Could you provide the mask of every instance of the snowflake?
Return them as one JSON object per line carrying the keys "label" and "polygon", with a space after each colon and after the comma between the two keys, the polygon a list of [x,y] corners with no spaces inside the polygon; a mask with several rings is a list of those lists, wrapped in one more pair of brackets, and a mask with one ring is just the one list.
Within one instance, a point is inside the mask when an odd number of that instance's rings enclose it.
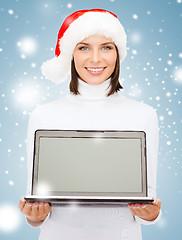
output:
{"label": "snowflake", "polygon": [[68,8],[72,8],[72,4],[70,3],[68,3],[67,6]]}
{"label": "snowflake", "polygon": [[141,43],[142,39],[142,37],[141,33],[137,32],[133,32],[135,33],[132,33],[130,37],[132,42],[135,44]]}
{"label": "snowflake", "polygon": [[14,206],[10,204],[5,204],[0,206],[0,231],[7,232],[9,233],[10,232],[17,230],[18,226],[19,227],[21,219],[20,217],[20,213],[16,206]]}
{"label": "snowflake", "polygon": [[137,14],[133,14],[132,18],[133,16],[133,19],[137,20],[138,19],[138,15]]}
{"label": "snowflake", "polygon": [[180,83],[182,83],[182,67],[178,68],[178,66],[175,70],[174,75],[174,80]]}
{"label": "snowflake", "polygon": [[169,93],[168,91],[166,94],[167,97],[170,97],[171,95],[170,91]]}
{"label": "snowflake", "polygon": [[172,65],[174,63],[170,60],[167,61],[168,65]]}
{"label": "snowflake", "polygon": [[138,51],[133,49],[132,52],[133,55],[137,55],[138,52],[136,52]]}
{"label": "snowflake", "polygon": [[11,9],[9,9],[8,12],[11,16],[12,15],[14,14],[14,11]]}
{"label": "snowflake", "polygon": [[37,43],[34,38],[30,37],[24,37],[23,39],[17,42],[17,45],[23,55],[22,56],[23,60],[25,56],[26,55],[30,55],[35,53],[37,49]]}
{"label": "snowflake", "polygon": [[178,56],[180,58],[182,58],[182,53],[179,53]]}

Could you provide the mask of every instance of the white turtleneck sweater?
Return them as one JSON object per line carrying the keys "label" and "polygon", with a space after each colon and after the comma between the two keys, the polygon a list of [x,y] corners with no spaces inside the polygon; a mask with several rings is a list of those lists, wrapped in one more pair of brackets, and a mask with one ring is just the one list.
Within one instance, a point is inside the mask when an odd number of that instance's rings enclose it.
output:
{"label": "white turtleneck sweater", "polygon": [[[35,130],[40,129],[84,130],[130,130],[145,131],[147,140],[148,181],[149,195],[155,197],[156,195],[156,176],[157,166],[158,144],[158,125],[156,113],[153,108],[145,104],[123,97],[118,92],[108,97],[105,97],[109,91],[110,78],[100,85],[91,85],[79,80],[79,84],[78,88],[80,95],[69,94],[61,99],[38,107],[34,111],[31,115],[29,123],[27,143],[28,157],[28,189],[30,190],[31,175],[33,154],[33,143]],[[41,231],[39,240],[118,240],[142,240],[140,223],[151,224],[156,222],[159,218],[152,222],[148,222],[132,215],[128,207],[126,206],[76,206],[78,207],[60,205],[59,207],[52,207],[52,211],[43,223],[39,224],[28,221],[34,227],[41,226]]]}

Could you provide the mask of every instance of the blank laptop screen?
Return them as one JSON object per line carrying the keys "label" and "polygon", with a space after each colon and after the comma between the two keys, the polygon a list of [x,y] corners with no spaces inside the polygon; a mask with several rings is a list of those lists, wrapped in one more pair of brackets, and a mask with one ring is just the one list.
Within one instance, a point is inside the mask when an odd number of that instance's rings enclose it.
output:
{"label": "blank laptop screen", "polygon": [[33,194],[42,195],[59,195],[62,193],[66,194],[85,193],[89,195],[99,193],[105,195],[121,193],[126,195],[134,192],[137,193],[141,193],[143,188],[142,179],[142,165],[141,142],[140,138],[123,139],[117,138],[92,138],[87,137],[83,138],[75,137],[76,138],[58,137],[44,137],[39,137],[39,146],[36,158],[38,159],[34,171],[34,183]]}

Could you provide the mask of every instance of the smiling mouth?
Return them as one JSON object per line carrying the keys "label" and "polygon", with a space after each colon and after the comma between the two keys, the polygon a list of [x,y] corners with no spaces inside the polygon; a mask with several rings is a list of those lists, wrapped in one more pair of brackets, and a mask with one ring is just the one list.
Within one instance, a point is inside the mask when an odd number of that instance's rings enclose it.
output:
{"label": "smiling mouth", "polygon": [[91,68],[87,67],[86,68],[88,71],[97,73],[101,72],[106,68],[104,67],[100,68],[102,67],[98,68],[100,67],[95,68]]}

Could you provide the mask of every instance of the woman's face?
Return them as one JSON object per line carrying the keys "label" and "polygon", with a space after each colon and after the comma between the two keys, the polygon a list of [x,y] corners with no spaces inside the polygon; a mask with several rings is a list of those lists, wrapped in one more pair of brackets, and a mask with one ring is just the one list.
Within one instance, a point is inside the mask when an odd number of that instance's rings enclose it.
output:
{"label": "woman's face", "polygon": [[95,35],[94,35],[85,39],[76,45],[73,55],[75,64],[75,67],[80,79],[90,84],[98,85],[102,83],[110,77],[114,71],[116,62],[117,54],[115,45],[112,40],[103,36]]}

